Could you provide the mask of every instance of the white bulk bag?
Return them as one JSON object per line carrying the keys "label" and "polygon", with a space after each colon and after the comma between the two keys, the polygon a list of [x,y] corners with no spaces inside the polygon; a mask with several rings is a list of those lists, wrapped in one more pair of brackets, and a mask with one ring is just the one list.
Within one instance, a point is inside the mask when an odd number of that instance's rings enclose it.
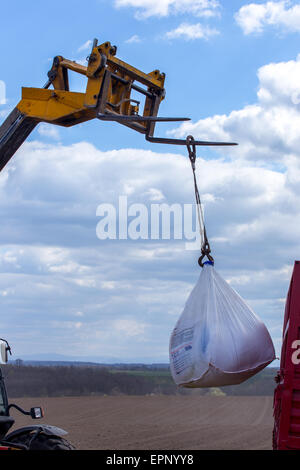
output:
{"label": "white bulk bag", "polygon": [[183,311],[172,333],[170,341],[170,365],[173,378],[178,385],[195,388],[220,386],[238,384],[246,380],[264,368],[275,359],[275,352],[272,340],[266,327],[242,299],[215,270],[210,262],[204,264],[199,280],[190,295]]}

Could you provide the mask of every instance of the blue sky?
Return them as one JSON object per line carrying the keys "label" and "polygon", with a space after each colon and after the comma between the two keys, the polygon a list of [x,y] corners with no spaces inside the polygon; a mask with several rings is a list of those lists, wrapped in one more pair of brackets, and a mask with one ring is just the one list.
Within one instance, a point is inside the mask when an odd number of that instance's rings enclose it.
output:
{"label": "blue sky", "polygon": [[[94,37],[118,45],[118,57],[148,73],[157,68],[166,73],[166,98],[159,109],[162,116],[189,116],[192,121],[183,125],[159,124],[156,135],[183,137],[190,133],[199,138],[237,141],[241,145],[233,150],[201,150],[198,165],[199,186],[205,202],[207,225],[214,249],[217,269],[246,300],[267,324],[279,354],[284,303],[293,263],[300,253],[299,194],[300,62],[299,57],[300,5],[295,1],[153,0],[90,0],[87,5],[76,0],[54,1],[47,8],[40,1],[1,2],[1,61],[0,80],[6,84],[6,103],[0,104],[0,119],[4,118],[19,100],[22,86],[43,86],[53,57],[59,55],[82,62],[90,51],[90,42]],[[1,210],[0,255],[1,335],[10,340],[17,355],[46,353],[156,361],[167,361],[169,335],[199,274],[196,252],[186,252],[183,241],[99,241],[96,236],[96,209],[99,203],[117,203],[119,195],[127,194],[130,202],[192,203],[194,198],[189,164],[184,149],[146,143],[142,136],[118,124],[94,121],[67,129],[42,125],[37,128],[0,175]],[[73,77],[71,83],[76,92],[82,90],[83,82]]]}

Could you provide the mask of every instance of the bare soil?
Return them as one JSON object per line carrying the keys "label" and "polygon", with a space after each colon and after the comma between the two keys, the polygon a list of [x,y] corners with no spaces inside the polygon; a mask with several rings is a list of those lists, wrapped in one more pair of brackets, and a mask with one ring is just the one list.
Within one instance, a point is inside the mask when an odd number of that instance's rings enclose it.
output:
{"label": "bare soil", "polygon": [[34,398],[16,399],[15,402],[26,409],[41,405],[46,412],[43,420],[35,421],[12,410],[12,415],[16,421],[14,428],[42,422],[55,425],[69,431],[68,440],[74,444],[77,449],[88,450],[141,450],[188,450],[207,449],[212,450],[235,449],[271,449],[273,420],[272,413],[272,397],[248,397],[154,396],[110,396],[94,397]]}

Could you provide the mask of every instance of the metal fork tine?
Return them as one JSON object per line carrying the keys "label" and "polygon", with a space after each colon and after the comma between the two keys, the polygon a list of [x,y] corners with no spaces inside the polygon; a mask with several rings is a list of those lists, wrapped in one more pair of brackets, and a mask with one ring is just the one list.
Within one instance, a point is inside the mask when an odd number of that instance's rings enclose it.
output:
{"label": "metal fork tine", "polygon": [[129,116],[123,115],[101,114],[97,114],[97,118],[104,121],[128,122],[137,122],[142,121],[149,122],[171,122],[184,121],[188,121],[191,119],[189,118],[184,118],[178,117],[180,118],[164,117],[145,116],[135,115]]}
{"label": "metal fork tine", "polygon": [[[147,141],[154,143],[168,144],[179,145],[186,145],[186,139],[180,139],[164,138],[147,136],[147,134],[145,137]],[[197,146],[234,146],[238,145],[237,143],[229,142],[217,142],[203,141],[199,141],[195,140],[193,143]]]}

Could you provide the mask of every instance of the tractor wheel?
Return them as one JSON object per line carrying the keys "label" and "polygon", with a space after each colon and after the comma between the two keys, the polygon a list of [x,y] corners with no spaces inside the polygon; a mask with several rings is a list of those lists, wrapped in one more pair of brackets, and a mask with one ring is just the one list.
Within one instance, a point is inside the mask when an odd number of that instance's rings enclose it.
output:
{"label": "tractor wheel", "polygon": [[34,432],[27,432],[14,437],[10,441],[11,443],[20,444],[27,446],[29,450],[75,450],[74,446],[66,440],[58,436],[50,435],[42,433],[38,434],[39,435],[34,436]]}

